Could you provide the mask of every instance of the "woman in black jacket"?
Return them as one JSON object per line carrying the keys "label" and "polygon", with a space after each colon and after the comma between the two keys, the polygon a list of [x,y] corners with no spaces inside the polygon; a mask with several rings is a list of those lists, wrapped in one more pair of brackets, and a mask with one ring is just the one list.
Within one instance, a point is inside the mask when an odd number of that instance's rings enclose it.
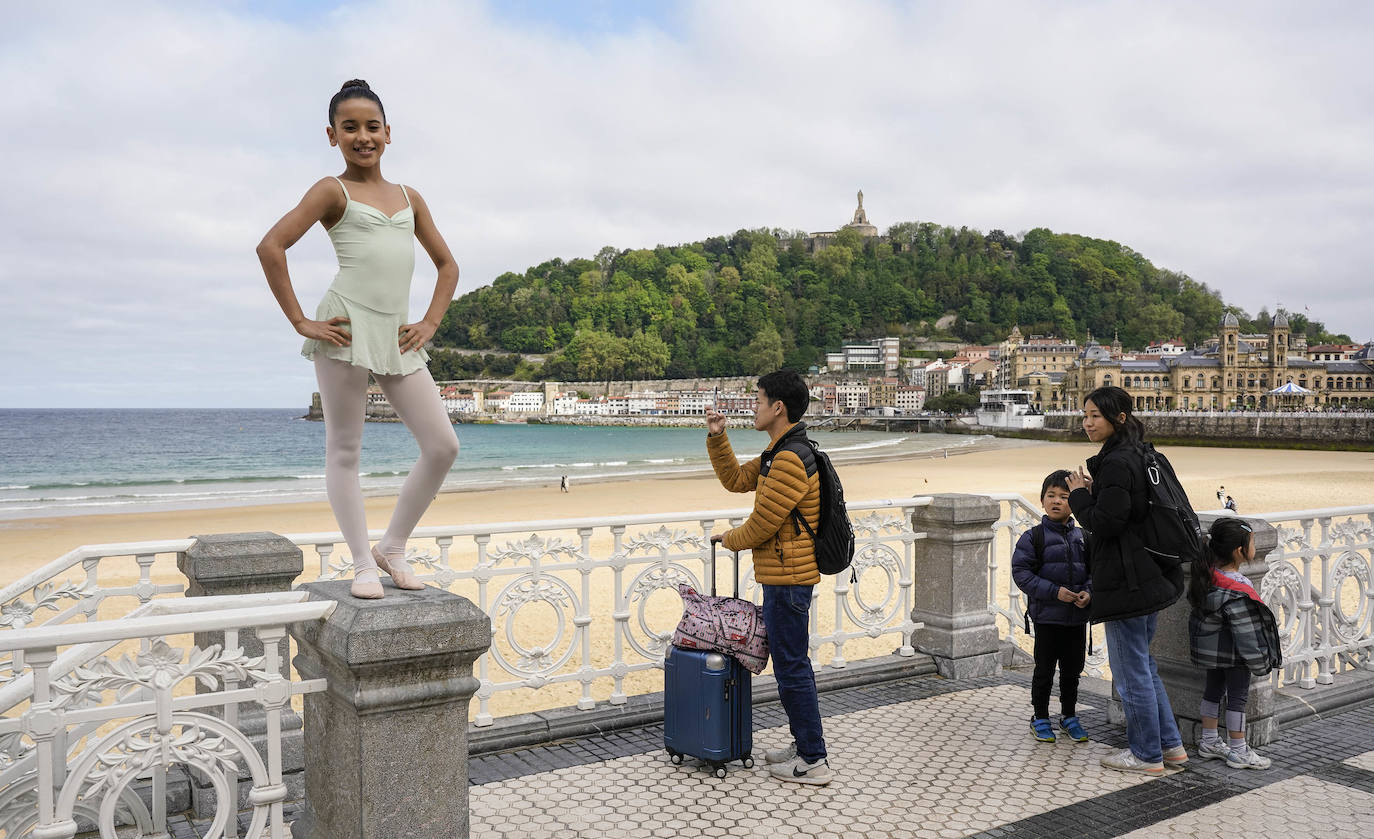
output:
{"label": "woman in black jacket", "polygon": [[1155,775],[1162,774],[1164,765],[1181,765],[1188,760],[1172,709],[1149,648],[1155,631],[1158,612],[1175,602],[1183,592],[1182,566],[1160,567],[1145,549],[1139,530],[1149,508],[1141,443],[1146,429],[1133,414],[1130,394],[1114,386],[1093,390],[1084,401],[1083,427],[1090,441],[1102,444],[1099,454],[1087,460],[1087,475],[1077,469],[1068,479],[1071,507],[1079,523],[1090,534],[1090,557],[1093,597],[1089,607],[1091,620],[1104,624],[1112,675],[1125,712],[1129,748],[1101,760],[1104,768]]}

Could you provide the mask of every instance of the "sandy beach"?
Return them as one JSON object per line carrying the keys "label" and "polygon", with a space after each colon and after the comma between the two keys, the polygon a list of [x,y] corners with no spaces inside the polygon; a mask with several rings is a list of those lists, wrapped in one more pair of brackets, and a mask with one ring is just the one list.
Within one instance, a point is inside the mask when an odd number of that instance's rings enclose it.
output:
{"label": "sandy beach", "polygon": [[[1198,509],[1217,509],[1215,490],[1223,483],[1244,514],[1374,504],[1374,453],[1327,452],[1174,447],[1166,450]],[[0,579],[12,581],[80,545],[181,538],[198,534],[261,531],[296,533],[338,530],[328,505],[316,503],[0,521]],[[566,494],[557,485],[442,493],[420,525],[437,526],[747,507],[751,496],[727,494],[710,474],[696,476],[576,485]],[[848,500],[857,501],[951,492],[1017,492],[1034,503],[1044,474],[1055,468],[1071,468],[1095,452],[1091,445],[1018,441],[1012,447],[938,456],[843,463],[839,468]],[[565,682],[539,690],[497,694],[490,708],[497,716],[572,704],[578,696],[577,685]],[[668,629],[677,621],[678,599],[663,591],[646,604],[652,627]],[[595,621],[592,648],[594,665],[605,666],[614,658],[610,621]],[[521,613],[519,634],[522,639],[552,636],[552,612]],[[891,637],[852,640],[843,651],[847,659],[886,654],[894,648]],[[593,615],[608,616],[615,608],[609,579],[598,577],[588,604]],[[661,675],[651,670],[631,674],[624,688],[631,694],[661,689]],[[370,527],[384,528],[394,499],[379,497],[367,499]],[[153,566],[154,582],[182,583],[172,557],[162,557]],[[610,695],[610,680],[599,680],[592,693],[600,701]],[[607,553],[609,536],[602,533],[592,542],[595,555]],[[306,578],[314,575],[316,558],[307,550]],[[100,616],[117,617],[123,607],[110,603]],[[477,593],[460,585],[454,590],[476,599]],[[864,591],[881,582],[876,577],[861,584]],[[461,566],[472,554],[454,554]],[[822,613],[822,631],[834,622]],[[829,647],[820,650],[821,660],[828,660]],[[574,585],[576,573],[564,575]],[[1005,579],[997,587],[1004,597]]]}
{"label": "sandy beach", "polygon": [[[1172,447],[1166,450],[1198,509],[1216,509],[1215,489],[1224,484],[1243,514],[1374,503],[1374,453]],[[197,534],[260,531],[284,533],[337,530],[327,503],[318,502],[262,506],[0,521],[0,579],[11,580],[76,547],[87,544],[181,538]],[[726,493],[710,475],[574,485],[570,493],[561,493],[556,485],[440,494],[420,524],[424,526],[724,508],[747,505],[748,497]],[[949,492],[1018,492],[1034,502],[1043,476],[1054,467],[1072,468],[1094,453],[1095,446],[1072,443],[1034,443],[1013,448],[970,452],[949,457],[857,462],[843,465],[841,474],[849,500],[863,500]],[[376,496],[367,500],[370,527],[384,527],[394,500]]]}

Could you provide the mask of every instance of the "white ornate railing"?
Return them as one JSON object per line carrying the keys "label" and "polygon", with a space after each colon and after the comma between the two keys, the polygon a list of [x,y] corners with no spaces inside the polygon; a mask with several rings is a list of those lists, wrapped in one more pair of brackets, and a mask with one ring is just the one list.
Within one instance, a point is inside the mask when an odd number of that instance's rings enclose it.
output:
{"label": "white ornate railing", "polygon": [[[281,720],[293,696],[325,689],[325,680],[291,681],[284,677],[278,647],[289,623],[322,619],[335,608],[331,601],[305,602],[304,592],[157,600],[121,619],[0,632],[0,652],[23,653],[21,671],[0,690],[0,705],[8,714],[0,723],[0,831],[4,836],[64,839],[97,827],[104,839],[115,837],[119,825],[132,825],[140,836],[167,836],[166,788],[168,771],[176,765],[195,770],[215,788],[218,804],[207,837],[236,836],[239,775],[251,776],[249,837],[284,837],[282,805],[287,793],[282,781]],[[263,709],[266,721],[265,760],[238,726],[239,705],[256,704]],[[224,631],[225,644],[183,651],[166,643],[168,636]],[[264,644],[264,656],[248,658],[239,647],[239,631],[253,629]],[[151,782],[150,808],[133,787],[142,780]],[[136,639],[139,651],[114,658],[109,653]],[[184,696],[187,681],[199,682],[204,692]]]}
{"label": "white ornate railing", "polygon": [[[99,544],[79,547],[0,589],[0,630],[63,624],[78,618],[89,621],[101,616],[111,618],[124,615],[156,598],[181,596],[185,589],[184,578],[174,582],[153,582],[153,567],[160,559],[187,549],[195,540],[185,539],[148,542]],[[23,669],[23,650],[0,652],[0,687],[9,682]]]}
{"label": "white ornate railing", "polygon": [[1332,683],[1334,674],[1353,669],[1374,670],[1374,505],[1271,513],[1246,518],[1259,518],[1272,524],[1278,530],[1278,545],[1267,557],[1267,571],[1260,585],[1262,598],[1275,611],[1284,645],[1284,667],[1274,673],[1275,687],[1284,682],[1306,688]]}
{"label": "white ornate railing", "polygon": [[[993,527],[994,532],[988,559],[988,603],[996,618],[1001,620],[1005,627],[1004,636],[1029,654],[1033,648],[1033,636],[1026,633],[1024,616],[1027,605],[1024,594],[1016,587],[1011,574],[1011,561],[1016,544],[1021,535],[1041,520],[1042,510],[1020,495],[1012,493],[985,493],[1001,505],[1001,515]],[[1109,678],[1110,672],[1107,661],[1105,640],[1100,626],[1089,624],[1092,653],[1086,657],[1084,673],[1099,678]]]}
{"label": "white ornate railing", "polygon": [[185,583],[155,583],[152,579],[153,567],[159,557],[184,551],[194,543],[193,539],[176,540],[88,545],[75,549],[0,589],[0,629],[21,629],[38,623],[59,624],[80,617],[90,620],[96,618],[101,608],[109,603],[122,614],[161,595],[182,595]]}
{"label": "white ornate railing", "polygon": [[[493,647],[479,659],[476,726],[493,724],[492,698],[502,693],[566,684],[580,686],[577,708],[594,708],[593,686],[610,682],[609,702],[626,703],[626,678],[637,672],[661,668],[664,652],[681,612],[678,583],[709,591],[709,537],[724,521],[738,525],[751,511],[746,508],[601,518],[517,522],[417,529],[411,540],[410,561],[423,580],[468,597],[492,619]],[[810,645],[817,662],[834,669],[846,666],[845,648],[855,641],[893,636],[897,655],[912,656],[914,542],[925,535],[912,531],[911,514],[931,499],[914,497],[848,504],[857,534],[854,585],[846,572],[817,587]],[[303,549],[312,548],[318,560],[318,580],[347,576],[351,561],[335,557],[340,533],[286,534]],[[746,558],[742,563],[741,596],[757,600],[762,597]],[[731,591],[729,553],[722,552],[722,567],[717,569],[720,592]],[[834,653],[822,663],[819,652],[828,645]]]}

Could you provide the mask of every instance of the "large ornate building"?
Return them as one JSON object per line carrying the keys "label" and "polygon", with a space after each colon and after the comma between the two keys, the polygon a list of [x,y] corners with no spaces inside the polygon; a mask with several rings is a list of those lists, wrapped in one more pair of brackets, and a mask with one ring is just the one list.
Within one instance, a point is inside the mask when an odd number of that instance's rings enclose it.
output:
{"label": "large ornate building", "polygon": [[[1024,343],[1011,350],[1010,370],[1015,386],[1033,390],[1033,403],[1044,410],[1078,409],[1084,396],[1098,386],[1117,385],[1132,394],[1137,410],[1210,410],[1333,407],[1374,399],[1374,341],[1336,360],[1312,360],[1300,345],[1295,347],[1286,316],[1280,314],[1271,319],[1269,332],[1261,336],[1241,335],[1237,318],[1227,313],[1220,322],[1218,335],[1203,345],[1183,354],[1130,356],[1123,353],[1118,342],[1107,348],[1090,341],[1063,370],[1056,364],[1016,363]],[[1290,383],[1304,392],[1274,396],[1271,391]]]}

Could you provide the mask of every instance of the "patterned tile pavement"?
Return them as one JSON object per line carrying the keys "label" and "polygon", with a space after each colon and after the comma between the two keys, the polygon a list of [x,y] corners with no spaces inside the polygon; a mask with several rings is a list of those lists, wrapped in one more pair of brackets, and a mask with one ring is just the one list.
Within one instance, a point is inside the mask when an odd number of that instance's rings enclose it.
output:
{"label": "patterned tile pavement", "polygon": [[[1108,748],[1097,744],[1038,744],[1023,735],[1025,689],[1003,685],[940,695],[914,703],[890,705],[828,717],[825,731],[838,779],[825,789],[785,784],[772,780],[761,763],[749,771],[736,764],[725,779],[716,779],[696,760],[674,767],[662,749],[579,767],[569,767],[471,788],[472,837],[646,837],[787,835],[869,837],[876,835],[951,839],[1149,781],[1146,777],[1109,772],[1097,764]],[[755,750],[784,745],[790,738],[784,726],[755,732]]]}
{"label": "patterned tile pavement", "polygon": [[1292,839],[1296,837],[1374,837],[1374,796],[1307,776],[1297,776],[1228,799],[1222,802],[1141,828],[1126,835],[1129,839],[1153,839],[1160,836],[1214,839],[1231,836],[1249,839]]}
{"label": "patterned tile pavement", "polygon": [[[1286,730],[1262,752],[1274,760],[1270,771],[1232,770],[1220,761],[1191,760],[1187,768],[1156,779],[1110,772],[1097,765],[1101,756],[1124,745],[1124,730],[1107,722],[1104,696],[1082,693],[1079,711],[1094,742],[1037,744],[1028,737],[1029,675],[1013,670],[997,677],[960,681],[921,677],[823,694],[821,700],[836,781],[826,788],[796,786],[771,780],[761,762],[751,771],[733,763],[726,779],[717,779],[690,757],[683,766],[672,766],[662,748],[662,725],[472,758],[470,793],[473,837],[630,839],[634,837],[976,837],[982,839],[1153,837],[1362,837],[1374,837],[1374,703]],[[783,712],[772,702],[755,707],[755,753],[788,740]],[[170,826],[176,839],[203,836],[206,824],[180,818]],[[288,819],[299,812],[299,801],[288,805]]]}

